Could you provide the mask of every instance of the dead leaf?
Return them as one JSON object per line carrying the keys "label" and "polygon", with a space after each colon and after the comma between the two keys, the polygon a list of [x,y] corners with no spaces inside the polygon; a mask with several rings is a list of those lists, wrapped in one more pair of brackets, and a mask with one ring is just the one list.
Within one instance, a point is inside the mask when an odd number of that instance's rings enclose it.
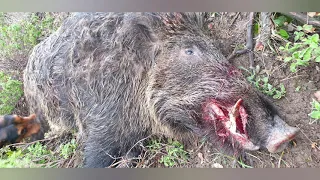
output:
{"label": "dead leaf", "polygon": [[255,47],[256,50],[258,51],[262,51],[264,48],[264,44],[263,46],[262,42],[258,41]]}
{"label": "dead leaf", "polygon": [[281,61],[283,60],[283,57],[281,56],[276,56],[276,60]]}
{"label": "dead leaf", "polygon": [[311,145],[311,146],[313,149],[317,149],[318,148],[318,144],[315,142],[314,141]]}
{"label": "dead leaf", "polygon": [[314,33],[315,32],[315,28],[314,27],[310,29],[312,30],[303,30],[307,33]]}
{"label": "dead leaf", "polygon": [[320,103],[320,91],[318,91],[314,93],[315,98],[316,96],[317,101],[319,101]]}
{"label": "dead leaf", "polygon": [[306,14],[310,17],[319,16],[320,14],[320,12],[309,12]]}
{"label": "dead leaf", "polygon": [[292,140],[292,143],[295,148],[297,145],[298,144],[294,141],[296,140]]}

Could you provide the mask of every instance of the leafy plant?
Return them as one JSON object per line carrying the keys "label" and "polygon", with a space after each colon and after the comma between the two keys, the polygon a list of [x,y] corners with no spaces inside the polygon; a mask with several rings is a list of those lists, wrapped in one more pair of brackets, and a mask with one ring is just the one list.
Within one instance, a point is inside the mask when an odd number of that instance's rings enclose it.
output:
{"label": "leafy plant", "polygon": [[320,120],[320,103],[317,101],[313,99],[312,103],[311,101],[312,109],[312,110],[310,114],[309,115],[309,116],[317,121]]}
{"label": "leafy plant", "polygon": [[176,140],[168,139],[168,143],[167,144],[163,144],[161,143],[157,140],[151,140],[148,146],[147,147],[153,154],[157,154],[157,153],[161,152],[161,157],[158,162],[164,164],[164,166],[168,167],[172,167],[177,165],[180,164],[185,164],[183,163],[187,162],[188,156],[188,152],[184,150],[184,148],[182,144]]}
{"label": "leafy plant", "polygon": [[17,147],[15,151],[11,150],[7,147],[0,149],[0,168],[30,168],[37,167],[52,168],[57,167],[60,162],[67,159],[74,153],[77,146],[76,142],[74,139],[69,142],[65,144],[61,144],[60,146],[57,146],[61,148],[52,148],[56,150],[49,149],[46,145],[42,145],[40,142],[37,142],[22,149],[22,148]]}
{"label": "leafy plant", "polygon": [[10,114],[14,108],[17,102],[23,94],[22,86],[22,82],[18,81],[19,80],[14,80],[9,76],[5,74],[2,72],[0,72],[0,114]]}
{"label": "leafy plant", "polygon": [[24,155],[21,149],[20,149],[16,151],[13,151],[9,150],[4,154],[6,155],[2,155],[0,159],[0,168],[25,168],[34,167],[34,165],[31,160],[32,159],[26,158],[22,158]]}
{"label": "leafy plant", "polygon": [[281,83],[277,86],[276,87],[271,84],[270,84],[268,76],[263,76],[255,74],[257,73],[252,73],[246,69],[242,67],[239,67],[242,69],[248,72],[251,75],[247,76],[247,80],[252,84],[260,91],[265,94],[274,98],[275,99],[280,99],[285,96],[286,92],[286,90],[283,84]]}
{"label": "leafy plant", "polygon": [[294,39],[294,43],[289,42],[284,46],[286,47],[281,46],[279,49],[285,54],[284,62],[290,62],[290,71],[292,72],[296,72],[298,67],[301,66],[308,66],[311,61],[320,62],[320,55],[319,38],[319,34],[308,35],[307,33],[313,32],[314,29],[313,29],[312,25],[306,25],[302,26],[298,26],[296,32],[294,32],[295,37]]}
{"label": "leafy plant", "polygon": [[257,36],[258,35],[260,30],[260,26],[259,23],[254,23],[253,30],[254,36]]}
{"label": "leafy plant", "polygon": [[41,144],[41,143],[38,142],[28,147],[27,150],[31,153],[29,154],[35,157],[41,157],[41,156],[50,154],[50,152],[47,148],[47,146]]}
{"label": "leafy plant", "polygon": [[293,20],[283,15],[280,15],[273,19],[273,21],[276,25],[277,33],[278,34],[283,38],[285,39],[289,39],[290,36],[287,31],[286,31],[284,27],[291,21]]}
{"label": "leafy plant", "polygon": [[279,35],[285,39],[289,39],[290,36],[289,35],[286,30],[282,29],[281,28],[278,32]]}
{"label": "leafy plant", "polygon": [[53,25],[54,19],[49,13],[46,13],[45,18],[41,19],[33,13],[32,13],[30,18],[21,22],[12,24],[6,24],[2,18],[0,18],[0,51],[4,56],[11,57],[19,50],[29,50],[34,46],[39,43],[39,38],[45,36],[50,33],[51,33],[58,28]]}
{"label": "leafy plant", "polygon": [[74,154],[77,147],[77,145],[75,139],[72,139],[71,142],[66,143],[68,144],[64,144],[60,146],[60,155],[65,159],[69,158],[72,154]]}
{"label": "leafy plant", "polygon": [[297,86],[295,89],[296,92],[299,92],[301,88],[301,86]]}
{"label": "leafy plant", "polygon": [[182,144],[177,141],[172,141],[170,138],[169,140],[169,144],[170,145],[166,146],[167,155],[162,156],[162,157],[159,162],[164,164],[165,166],[170,167],[174,166],[175,165],[180,161],[180,164],[185,162],[187,159],[187,153],[184,149]]}
{"label": "leafy plant", "polygon": [[283,15],[281,15],[277,16],[277,17],[273,19],[273,21],[277,26],[278,27],[282,27],[286,25],[284,24],[291,22],[292,20],[292,19],[288,17]]}

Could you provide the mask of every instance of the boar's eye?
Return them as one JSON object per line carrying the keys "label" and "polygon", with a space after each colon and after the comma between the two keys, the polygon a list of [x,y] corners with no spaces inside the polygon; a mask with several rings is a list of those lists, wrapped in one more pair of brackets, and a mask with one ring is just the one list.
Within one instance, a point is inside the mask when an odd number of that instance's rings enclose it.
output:
{"label": "boar's eye", "polygon": [[184,52],[188,55],[193,55],[194,54],[193,50],[189,49],[188,49]]}

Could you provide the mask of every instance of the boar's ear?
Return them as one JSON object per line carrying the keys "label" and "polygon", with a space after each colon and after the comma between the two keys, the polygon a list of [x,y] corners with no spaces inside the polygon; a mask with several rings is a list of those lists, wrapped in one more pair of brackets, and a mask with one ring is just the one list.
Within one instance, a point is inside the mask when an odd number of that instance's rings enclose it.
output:
{"label": "boar's ear", "polygon": [[210,21],[208,21],[209,15],[210,17],[209,13],[195,12],[175,12],[173,13],[159,13],[158,15],[160,19],[163,23],[167,33],[171,34],[180,33],[179,31],[186,29],[195,28],[203,28],[207,27]]}
{"label": "boar's ear", "polygon": [[120,31],[118,31],[119,35],[117,41],[129,48],[133,48],[134,49],[142,46],[146,46],[147,44],[145,43],[155,42],[157,39],[149,21],[144,19],[140,17],[132,16],[128,16],[124,18],[123,22],[123,26]]}

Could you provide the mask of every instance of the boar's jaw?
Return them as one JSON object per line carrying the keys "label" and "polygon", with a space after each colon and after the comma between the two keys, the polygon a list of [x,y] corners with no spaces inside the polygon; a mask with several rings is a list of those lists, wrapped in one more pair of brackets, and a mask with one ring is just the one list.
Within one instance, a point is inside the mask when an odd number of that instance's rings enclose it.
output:
{"label": "boar's jaw", "polygon": [[246,130],[247,120],[247,114],[244,108],[241,104],[243,99],[239,99],[233,106],[229,104],[223,104],[217,101],[212,100],[206,104],[204,109],[205,115],[205,120],[213,122],[215,128],[216,128],[218,123],[222,124],[222,129],[215,129],[215,130],[216,134],[224,140],[230,136],[233,144],[234,139],[241,145],[243,149],[250,150],[254,151],[259,149],[260,147],[256,145],[251,141],[250,141]]}

